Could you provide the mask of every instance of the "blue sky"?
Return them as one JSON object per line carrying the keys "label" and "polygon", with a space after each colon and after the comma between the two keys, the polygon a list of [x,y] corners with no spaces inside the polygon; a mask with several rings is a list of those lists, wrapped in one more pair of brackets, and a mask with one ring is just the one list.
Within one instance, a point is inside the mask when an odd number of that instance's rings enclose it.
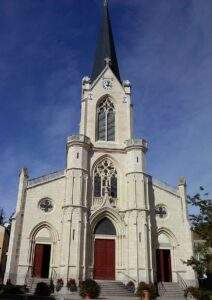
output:
{"label": "blue sky", "polygon": [[[148,173],[176,187],[179,176],[187,176],[189,193],[195,192],[201,184],[211,192],[212,174],[212,0],[110,0],[110,7],[118,57],[122,78],[131,80],[133,87],[135,137],[145,137],[149,141],[148,164]],[[23,165],[28,167],[30,177],[35,177],[65,168],[65,145],[66,137],[79,130],[81,83],[82,77],[91,73],[102,4],[102,0],[0,0],[0,128],[0,143],[1,147],[0,164],[0,204],[9,214],[15,208],[18,180],[18,171]]]}

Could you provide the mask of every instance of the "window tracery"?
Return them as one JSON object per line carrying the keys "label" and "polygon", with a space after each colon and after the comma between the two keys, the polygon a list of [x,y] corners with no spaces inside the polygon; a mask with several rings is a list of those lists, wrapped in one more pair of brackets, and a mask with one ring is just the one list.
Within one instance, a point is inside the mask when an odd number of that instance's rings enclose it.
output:
{"label": "window tracery", "polygon": [[39,204],[39,207],[43,212],[48,213],[52,211],[54,207],[53,204],[52,200],[48,198],[45,198],[40,200],[38,206]]}
{"label": "window tracery", "polygon": [[107,192],[109,196],[113,198],[117,198],[117,172],[113,164],[110,160],[106,158],[102,162],[97,165],[94,171],[94,197],[104,197]]}
{"label": "window tracery", "polygon": [[161,219],[162,219],[166,218],[168,213],[167,210],[166,206],[162,204],[160,204],[156,206],[155,211],[156,215]]}
{"label": "window tracery", "polygon": [[115,109],[113,104],[111,100],[107,97],[101,102],[100,103],[97,108],[97,140],[106,141],[115,141]]}

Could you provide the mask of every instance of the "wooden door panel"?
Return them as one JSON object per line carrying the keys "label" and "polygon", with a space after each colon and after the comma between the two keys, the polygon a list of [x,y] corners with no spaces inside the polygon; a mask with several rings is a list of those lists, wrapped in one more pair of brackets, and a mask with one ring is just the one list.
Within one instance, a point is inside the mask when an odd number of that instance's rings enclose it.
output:
{"label": "wooden door panel", "polygon": [[112,279],[111,280],[115,279],[115,240],[108,240],[107,245],[107,266],[106,272],[108,279]]}
{"label": "wooden door panel", "polygon": [[172,275],[171,258],[171,254],[170,250],[164,249],[157,249],[156,255],[157,269],[157,281],[160,282],[171,282],[172,280]]}
{"label": "wooden door panel", "polygon": [[97,239],[95,240],[94,259],[94,278],[96,279],[115,280],[115,240],[103,239]]}
{"label": "wooden door panel", "polygon": [[44,248],[42,244],[36,244],[35,246],[34,263],[33,270],[33,274],[35,277],[39,277],[39,279],[42,275],[43,256],[43,254]]}

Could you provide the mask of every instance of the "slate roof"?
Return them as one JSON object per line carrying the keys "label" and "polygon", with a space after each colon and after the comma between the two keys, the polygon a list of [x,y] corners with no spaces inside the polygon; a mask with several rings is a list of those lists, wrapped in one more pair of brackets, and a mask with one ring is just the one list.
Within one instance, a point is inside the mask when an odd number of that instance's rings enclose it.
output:
{"label": "slate roof", "polygon": [[108,58],[110,59],[110,67],[116,76],[119,81],[121,81],[116,53],[113,35],[108,5],[108,1],[104,1],[103,9],[103,13],[100,30],[99,35],[97,40],[97,44],[94,63],[93,69],[91,77],[91,80],[94,81],[104,69],[106,65],[105,59]]}

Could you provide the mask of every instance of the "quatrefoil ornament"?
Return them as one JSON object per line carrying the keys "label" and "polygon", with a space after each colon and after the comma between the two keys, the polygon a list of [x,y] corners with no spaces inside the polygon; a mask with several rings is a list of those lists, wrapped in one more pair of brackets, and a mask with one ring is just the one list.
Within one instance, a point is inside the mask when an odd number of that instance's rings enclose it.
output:
{"label": "quatrefoil ornament", "polygon": [[39,203],[39,207],[43,212],[48,213],[52,211],[53,209],[53,203],[51,199],[47,198],[43,199],[41,199]]}

